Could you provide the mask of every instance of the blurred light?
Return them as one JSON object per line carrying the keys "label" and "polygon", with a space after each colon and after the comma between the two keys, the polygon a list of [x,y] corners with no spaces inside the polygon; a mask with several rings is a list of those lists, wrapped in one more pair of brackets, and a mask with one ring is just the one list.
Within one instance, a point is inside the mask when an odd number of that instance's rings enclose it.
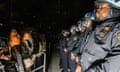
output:
{"label": "blurred light", "polygon": [[1,24],[0,22],[0,26],[3,26],[2,22]]}

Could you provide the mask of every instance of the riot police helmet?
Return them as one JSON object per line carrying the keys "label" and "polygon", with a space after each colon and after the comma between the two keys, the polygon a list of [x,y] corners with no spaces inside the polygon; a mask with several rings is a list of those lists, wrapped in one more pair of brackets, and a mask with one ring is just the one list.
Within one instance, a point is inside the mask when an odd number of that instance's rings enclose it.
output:
{"label": "riot police helmet", "polygon": [[109,3],[110,5],[111,6],[117,9],[120,9],[120,0],[97,0],[95,1],[100,3],[101,2]]}
{"label": "riot police helmet", "polygon": [[63,29],[62,32],[63,35],[64,33],[67,37],[70,33],[69,30],[65,29]]}
{"label": "riot police helmet", "polygon": [[77,31],[78,33],[78,29],[76,25],[71,25],[70,29],[70,33],[71,31],[76,33]]}
{"label": "riot police helmet", "polygon": [[[108,8],[108,14],[106,18],[108,18],[119,17],[120,15],[120,0],[96,0],[95,2],[95,6],[98,7],[99,7],[101,3],[102,4],[105,3],[103,4],[107,3],[109,7]],[[98,10],[100,9],[95,9]],[[101,7],[101,9],[102,9],[102,8]]]}

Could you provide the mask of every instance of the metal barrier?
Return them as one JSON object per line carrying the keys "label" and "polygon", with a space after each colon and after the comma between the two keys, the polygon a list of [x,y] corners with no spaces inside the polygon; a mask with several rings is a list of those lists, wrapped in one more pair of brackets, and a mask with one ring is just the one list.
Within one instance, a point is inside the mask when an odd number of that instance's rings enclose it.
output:
{"label": "metal barrier", "polygon": [[[43,72],[46,72],[46,53],[44,52],[40,52],[36,54],[35,54],[32,60],[33,61],[35,62],[36,58],[40,58],[43,54],[44,60],[43,61],[43,65],[39,66],[36,68],[30,71],[30,72],[34,72],[39,70],[43,68]],[[5,72],[4,67],[4,65],[0,65],[0,72]],[[19,71],[18,70],[18,72],[19,72]]]}
{"label": "metal barrier", "polygon": [[[45,52],[41,52],[35,55],[35,59],[41,57],[43,54],[44,58],[43,65],[40,66],[32,70],[31,72],[34,72],[43,68],[43,72],[47,71],[46,70],[46,53]],[[34,61],[35,61],[35,60],[34,59]]]}

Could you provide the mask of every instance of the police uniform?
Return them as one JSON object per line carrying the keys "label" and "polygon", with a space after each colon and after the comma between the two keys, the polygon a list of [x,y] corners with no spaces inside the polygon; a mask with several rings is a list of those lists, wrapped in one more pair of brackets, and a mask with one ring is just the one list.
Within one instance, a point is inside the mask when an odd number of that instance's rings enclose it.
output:
{"label": "police uniform", "polygon": [[82,46],[84,46],[86,41],[87,41],[89,37],[89,33],[90,34],[92,30],[87,29],[83,32],[81,32],[81,36],[80,34],[79,39],[76,45],[75,46],[75,50],[71,52],[74,53],[75,55],[79,54],[77,55],[81,55],[81,53],[83,49],[81,48],[85,48]]}
{"label": "police uniform", "polygon": [[72,49],[73,51],[76,43],[77,43],[78,39],[78,34],[76,33],[70,36],[68,41],[67,44],[67,48],[69,55],[69,62],[70,72],[75,72],[76,65],[77,65],[75,61],[76,60],[71,59],[71,55]]}
{"label": "police uniform", "polygon": [[67,72],[68,66],[68,53],[66,52],[64,52],[64,48],[66,48],[66,44],[68,39],[68,37],[62,37],[60,41],[60,49],[61,61],[61,65],[63,69],[64,72]]}
{"label": "police uniform", "polygon": [[80,48],[79,48],[81,44],[83,38],[84,32],[79,32],[78,41],[75,45],[75,48],[74,46],[75,49],[71,52],[75,55],[78,55],[79,53]]}
{"label": "police uniform", "polygon": [[[95,19],[95,13],[93,12],[87,12],[84,17],[84,18],[81,19],[83,20],[80,20],[79,19],[78,24],[81,24],[83,32],[82,31],[79,37],[79,40],[76,45],[75,47],[76,49],[72,52],[75,54],[79,54],[80,55],[83,49],[81,48],[84,48],[85,42],[87,42],[88,39],[90,34],[91,34],[92,30],[93,19],[94,21]],[[91,26],[88,28],[87,29],[86,19],[89,19],[90,21]]]}
{"label": "police uniform", "polygon": [[[89,39],[87,44],[85,46],[83,52],[81,56],[80,61],[79,63],[82,68],[82,72],[88,72],[86,71],[91,72],[120,72],[120,61],[119,63],[120,59],[120,23],[116,21],[113,19],[108,19],[110,20],[103,21],[100,26],[97,26],[95,30],[92,33]],[[105,31],[104,31],[106,27],[109,27],[109,30]]]}

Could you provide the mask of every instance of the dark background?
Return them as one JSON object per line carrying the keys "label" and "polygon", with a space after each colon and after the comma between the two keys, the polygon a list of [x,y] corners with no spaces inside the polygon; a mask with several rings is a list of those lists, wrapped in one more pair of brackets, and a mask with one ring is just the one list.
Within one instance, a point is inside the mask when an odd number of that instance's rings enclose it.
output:
{"label": "dark background", "polygon": [[7,22],[7,24],[11,24],[11,22],[13,22],[17,24],[23,24],[31,26],[36,28],[39,29],[40,32],[44,32],[49,31],[57,33],[62,29],[64,28],[68,28],[70,25],[75,24],[77,20],[78,20],[82,17],[83,17],[85,13],[91,10],[92,10],[93,6],[94,5],[93,0],[0,0],[0,21]]}

